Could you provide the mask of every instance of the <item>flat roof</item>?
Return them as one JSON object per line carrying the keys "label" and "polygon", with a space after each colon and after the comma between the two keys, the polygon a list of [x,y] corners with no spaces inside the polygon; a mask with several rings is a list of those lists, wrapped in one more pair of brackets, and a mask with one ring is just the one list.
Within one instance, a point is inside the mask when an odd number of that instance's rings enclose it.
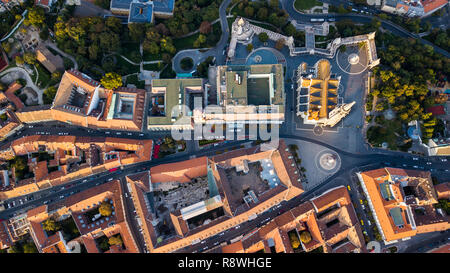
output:
{"label": "flat roof", "polygon": [[[220,77],[225,76],[227,92],[227,98],[222,98],[232,105],[234,101],[239,105],[275,105],[284,106],[284,87],[283,66],[280,64],[266,64],[264,65],[232,65],[219,67],[220,71]],[[236,79],[236,74],[240,76],[241,85]],[[284,109],[279,110],[284,112]]]}
{"label": "flat roof", "polygon": [[148,125],[170,125],[174,123],[172,120],[171,113],[173,107],[179,105],[179,101],[181,98],[181,103],[185,105],[186,88],[191,87],[202,87],[203,79],[197,78],[189,78],[185,79],[156,79],[152,80],[152,92],[150,92],[150,97],[162,93],[158,91],[158,87],[165,87],[165,91],[163,92],[165,96],[164,100],[165,102],[165,116],[147,116],[148,121]]}

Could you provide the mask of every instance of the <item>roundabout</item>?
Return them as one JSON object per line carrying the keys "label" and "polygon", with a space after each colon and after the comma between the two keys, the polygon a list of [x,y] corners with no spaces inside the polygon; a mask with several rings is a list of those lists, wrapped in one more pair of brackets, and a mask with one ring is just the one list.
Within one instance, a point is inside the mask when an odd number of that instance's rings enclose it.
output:
{"label": "roundabout", "polygon": [[339,170],[341,165],[341,160],[339,156],[336,152],[327,149],[320,152],[316,155],[315,160],[317,167],[323,171],[327,173],[333,173]]}

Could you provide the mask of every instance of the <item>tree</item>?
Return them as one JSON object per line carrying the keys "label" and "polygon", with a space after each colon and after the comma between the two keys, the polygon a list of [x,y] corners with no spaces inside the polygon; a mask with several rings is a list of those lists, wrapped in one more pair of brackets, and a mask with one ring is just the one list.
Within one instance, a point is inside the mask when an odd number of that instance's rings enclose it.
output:
{"label": "tree", "polygon": [[252,44],[248,44],[247,47],[246,46],[248,52],[251,52],[253,49],[253,45]]}
{"label": "tree", "polygon": [[204,45],[206,41],[206,36],[202,34],[200,34],[198,38],[194,41],[193,46],[196,48],[198,48]]}
{"label": "tree", "polygon": [[6,86],[4,83],[0,82],[0,91],[5,91],[7,87]]}
{"label": "tree", "polygon": [[118,236],[114,236],[110,237],[108,241],[109,245],[116,245],[120,246],[124,243],[123,242],[121,238],[120,233]]}
{"label": "tree", "polygon": [[99,207],[99,212],[101,215],[106,217],[111,215],[113,210],[111,204],[105,201],[101,203]]}
{"label": "tree", "polygon": [[281,50],[283,47],[285,43],[285,42],[284,38],[281,38],[277,40],[275,47],[276,49]]}
{"label": "tree", "polygon": [[119,18],[112,16],[110,17],[108,17],[105,22],[106,26],[110,29],[115,33],[121,33],[122,31],[122,26],[121,21]]}
{"label": "tree", "polygon": [[43,98],[44,104],[51,104],[53,102],[54,98],[56,95],[57,91],[56,87],[52,86],[50,86],[45,90],[43,94]]}
{"label": "tree", "polygon": [[346,45],[342,45],[339,49],[341,53],[342,51],[342,53],[346,52],[347,48],[346,49]]}
{"label": "tree", "polygon": [[158,54],[160,52],[160,48],[156,42],[152,41],[145,40],[143,43],[143,50],[151,54]]}
{"label": "tree", "polygon": [[164,37],[166,38],[161,39],[160,43],[160,47],[162,52],[166,52],[170,54],[174,54],[176,51],[176,49],[172,43],[172,40],[168,37]]}
{"label": "tree", "polygon": [[310,242],[312,238],[311,239],[311,234],[307,231],[303,231],[300,235],[300,240],[305,244],[306,244]]}
{"label": "tree", "polygon": [[15,59],[16,64],[20,66],[22,66],[24,63],[24,59],[20,56],[16,56]]}
{"label": "tree", "polygon": [[199,28],[199,32],[203,34],[207,34],[211,32],[212,31],[212,27],[211,23],[207,21],[203,21],[200,26]]}
{"label": "tree", "polygon": [[5,52],[8,53],[11,51],[11,44],[9,42],[6,42],[2,43],[2,46]]}
{"label": "tree", "polygon": [[115,89],[122,86],[122,77],[118,74],[114,72],[109,72],[111,73],[106,73],[101,79],[100,81],[103,86],[107,89]]}
{"label": "tree", "polygon": [[36,56],[35,54],[31,52],[28,52],[23,55],[24,62],[31,65],[35,65],[36,63]]}
{"label": "tree", "polygon": [[300,245],[300,240],[299,242],[298,238],[294,232],[291,232],[289,236],[291,244],[294,249],[297,249]]}
{"label": "tree", "polygon": [[266,20],[268,15],[268,11],[267,8],[263,8],[265,7],[261,8],[260,8],[257,13],[257,18],[262,21]]}
{"label": "tree", "polygon": [[28,16],[28,18],[27,19],[30,24],[37,27],[41,27],[44,23],[45,19],[44,9],[38,6],[36,6],[34,7],[29,9]]}
{"label": "tree", "polygon": [[128,24],[129,32],[130,36],[134,42],[140,42],[142,38],[143,37],[144,37],[145,30],[145,26],[143,24],[135,23],[130,23],[132,24]]}
{"label": "tree", "polygon": [[244,10],[246,16],[249,17],[253,17],[254,13],[254,8],[251,6],[247,6]]}
{"label": "tree", "polygon": [[266,32],[262,32],[258,35],[258,39],[263,43],[265,43],[269,38],[267,33]]}
{"label": "tree", "polygon": [[55,231],[59,230],[60,226],[54,220],[50,218],[48,218],[48,219],[42,222],[43,229],[46,231]]}
{"label": "tree", "polygon": [[34,243],[29,242],[23,245],[23,249],[24,253],[38,253],[36,246],[35,247]]}

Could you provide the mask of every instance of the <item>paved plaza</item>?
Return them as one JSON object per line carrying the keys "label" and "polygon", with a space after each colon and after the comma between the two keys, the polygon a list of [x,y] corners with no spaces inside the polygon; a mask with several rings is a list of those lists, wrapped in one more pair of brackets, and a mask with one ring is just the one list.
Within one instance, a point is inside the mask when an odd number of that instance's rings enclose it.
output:
{"label": "paved plaza", "polygon": [[[298,154],[301,161],[301,167],[305,168],[306,170],[305,174],[307,179],[306,181],[302,181],[303,190],[308,191],[313,188],[322,183],[324,180],[338,171],[340,167],[340,159],[338,155],[334,152],[320,145],[314,144],[309,142],[298,140],[289,139],[285,139],[286,145],[294,144],[298,146]],[[336,156],[336,163],[331,169],[327,169],[321,166],[320,160],[323,154],[331,154]]]}

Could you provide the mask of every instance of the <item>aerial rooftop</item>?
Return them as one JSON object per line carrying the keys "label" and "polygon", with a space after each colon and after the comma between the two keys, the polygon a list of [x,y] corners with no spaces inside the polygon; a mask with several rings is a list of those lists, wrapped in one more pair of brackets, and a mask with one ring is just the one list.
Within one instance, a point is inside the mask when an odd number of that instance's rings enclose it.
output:
{"label": "aerial rooftop", "polygon": [[113,129],[138,131],[142,130],[143,120],[143,115],[145,107],[145,90],[121,87],[114,90],[109,90],[102,87],[100,83],[77,71],[71,70],[65,72],[62,78],[52,106],[52,115],[53,119],[74,124],[85,127],[108,128]]}
{"label": "aerial rooftop", "polygon": [[357,174],[367,197],[377,225],[384,239],[387,243],[410,237],[415,235],[421,233],[450,229],[449,216],[445,212],[436,210],[433,205],[437,203],[438,197],[432,183],[430,172],[392,168],[384,168],[363,172]]}

